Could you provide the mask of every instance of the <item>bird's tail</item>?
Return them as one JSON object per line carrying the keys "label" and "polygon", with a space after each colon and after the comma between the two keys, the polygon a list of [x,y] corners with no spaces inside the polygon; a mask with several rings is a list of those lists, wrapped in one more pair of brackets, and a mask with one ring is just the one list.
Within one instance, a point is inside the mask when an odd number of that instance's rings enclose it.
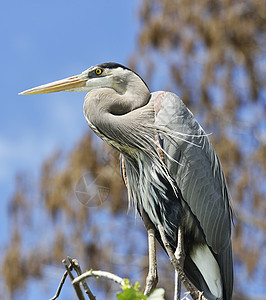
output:
{"label": "bird's tail", "polygon": [[219,265],[216,259],[210,250],[207,245],[204,246],[200,246],[193,250],[191,254],[186,256],[184,264],[184,270],[188,278],[195,286],[199,291],[204,291],[204,297],[209,300],[226,299],[228,298],[223,297],[223,285],[222,276]]}

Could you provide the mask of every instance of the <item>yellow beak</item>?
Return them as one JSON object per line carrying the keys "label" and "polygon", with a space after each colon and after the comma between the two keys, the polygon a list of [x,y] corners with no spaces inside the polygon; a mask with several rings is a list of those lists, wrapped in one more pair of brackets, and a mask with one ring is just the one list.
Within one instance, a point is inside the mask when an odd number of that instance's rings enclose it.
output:
{"label": "yellow beak", "polygon": [[70,77],[50,83],[42,85],[39,86],[31,89],[26,90],[18,94],[21,95],[30,95],[39,94],[50,93],[75,89],[81,88],[86,86],[86,81],[87,83],[88,77],[84,74],[82,72],[82,74]]}

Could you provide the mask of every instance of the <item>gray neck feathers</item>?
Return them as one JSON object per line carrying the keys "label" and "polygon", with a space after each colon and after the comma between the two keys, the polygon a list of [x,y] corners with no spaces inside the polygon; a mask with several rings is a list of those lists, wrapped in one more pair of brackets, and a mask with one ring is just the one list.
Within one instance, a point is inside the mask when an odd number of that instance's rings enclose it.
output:
{"label": "gray neck feathers", "polygon": [[150,96],[150,92],[142,80],[135,74],[129,71],[127,75],[124,79],[118,77],[114,77],[113,82],[113,88],[101,88],[90,91],[85,97],[84,108],[84,114],[90,126],[92,125],[109,140],[115,142],[134,148],[134,146],[138,144],[139,135],[141,130],[149,123],[150,125],[154,123],[154,116],[153,105],[149,104]]}
{"label": "gray neck feathers", "polygon": [[[135,78],[127,85],[127,92],[124,94],[119,94],[112,89],[107,88],[91,91],[86,97],[84,108],[85,115],[90,125],[95,125],[94,131],[102,138],[117,149],[124,154],[127,172],[129,201],[137,208],[137,202],[141,205],[148,214],[152,222],[157,225],[159,220],[166,230],[168,235],[172,237],[172,242],[174,244],[178,218],[176,216],[180,214],[180,208],[176,204],[174,208],[169,204],[169,200],[173,197],[178,198],[178,192],[171,177],[160,158],[155,141],[154,113],[154,102],[148,90],[142,80],[140,85],[135,82],[139,78]],[[160,212],[168,216],[173,215],[173,217],[163,218]],[[135,91],[135,86],[141,86],[140,90]]]}

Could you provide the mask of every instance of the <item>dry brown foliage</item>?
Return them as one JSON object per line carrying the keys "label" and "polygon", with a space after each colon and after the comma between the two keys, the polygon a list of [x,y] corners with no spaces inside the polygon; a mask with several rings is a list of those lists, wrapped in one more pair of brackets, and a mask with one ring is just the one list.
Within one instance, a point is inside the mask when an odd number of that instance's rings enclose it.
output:
{"label": "dry brown foliage", "polygon": [[[137,70],[141,68],[148,71],[144,77],[152,85],[154,77],[162,79],[160,88],[166,88],[176,92],[198,117],[207,132],[213,132],[211,138],[221,159],[232,194],[237,218],[234,232],[233,245],[236,269],[245,267],[251,277],[258,268],[265,268],[262,250],[263,242],[261,236],[265,235],[266,228],[265,221],[266,151],[265,128],[266,111],[265,88],[265,63],[262,59],[265,45],[266,14],[265,1],[255,0],[251,1],[229,0],[199,0],[195,1],[179,0],[142,0],[140,9],[141,29],[139,36],[138,53],[131,57],[131,64]],[[139,222],[134,222],[134,212],[126,216],[127,206],[126,191],[119,174],[118,153],[96,140],[89,134],[83,137],[77,146],[69,153],[59,152],[44,162],[38,187],[24,175],[18,176],[14,195],[10,205],[10,225],[12,229],[12,237],[3,254],[2,271],[6,286],[11,296],[18,290],[23,288],[26,282],[32,278],[44,276],[43,269],[46,265],[59,264],[66,255],[76,256],[84,267],[118,272],[124,277],[136,274],[138,280],[143,282],[147,271],[147,258],[141,245],[146,243],[144,228]],[[82,176],[89,172],[92,184],[108,188],[108,197],[102,205],[97,207],[83,206],[75,196],[75,186]],[[159,285],[164,287],[168,292],[166,297],[170,297],[172,287],[168,262],[164,254],[159,253],[161,261],[159,275],[161,279]],[[244,284],[236,273],[235,299],[244,299]],[[100,281],[101,289],[108,293],[111,287],[109,283]]]}

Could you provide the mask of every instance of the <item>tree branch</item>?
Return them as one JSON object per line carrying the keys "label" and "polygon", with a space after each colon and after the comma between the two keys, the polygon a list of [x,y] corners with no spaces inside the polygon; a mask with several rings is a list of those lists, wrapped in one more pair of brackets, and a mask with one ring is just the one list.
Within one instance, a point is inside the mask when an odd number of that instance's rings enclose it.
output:
{"label": "tree branch", "polygon": [[[82,275],[82,271],[78,261],[77,259],[73,259],[73,261],[69,256],[67,257],[72,267],[76,272],[78,276]],[[87,284],[85,280],[82,280],[81,283],[83,288],[85,292],[88,296],[90,300],[95,300],[96,298],[91,291]],[[72,283],[73,285],[73,280]]]}
{"label": "tree branch", "polygon": [[62,277],[57,290],[54,296],[48,300],[54,300],[58,298],[61,292],[63,286],[67,277],[68,273],[69,272],[65,271]]}
{"label": "tree branch", "polygon": [[[122,286],[126,286],[124,279],[116,275],[109,272],[103,271],[92,271],[94,270],[87,271],[83,273],[82,272],[81,268],[77,259],[71,259],[70,257],[66,257],[70,263],[70,265],[67,264],[67,260],[65,258],[62,262],[64,265],[66,269],[62,277],[56,292],[55,295],[49,300],[54,300],[58,298],[61,292],[63,286],[65,282],[67,276],[69,276],[77,296],[79,300],[85,300],[83,293],[80,287],[80,283],[81,284],[85,292],[88,296],[90,300],[95,300],[96,298],[91,291],[88,286],[85,279],[91,277],[96,277],[94,278],[102,277],[106,278],[115,282],[121,285]],[[75,270],[78,276],[78,277],[75,278],[71,272],[73,269]]]}
{"label": "tree branch", "polygon": [[123,286],[125,286],[126,285],[123,278],[120,277],[112,273],[104,271],[96,270],[97,271],[91,270],[85,272],[79,276],[75,278],[72,282],[73,286],[74,286],[78,285],[81,281],[87,279],[85,278],[94,277],[103,277],[113,281]]}
{"label": "tree branch", "polygon": [[69,267],[66,260],[67,259],[63,259],[62,263],[63,263],[66,269],[67,273],[69,276],[72,282],[72,284],[75,290],[77,296],[79,300],[85,300],[84,296],[81,289],[79,285],[73,285],[73,283],[74,277],[72,273],[71,272],[72,268],[71,264]]}

